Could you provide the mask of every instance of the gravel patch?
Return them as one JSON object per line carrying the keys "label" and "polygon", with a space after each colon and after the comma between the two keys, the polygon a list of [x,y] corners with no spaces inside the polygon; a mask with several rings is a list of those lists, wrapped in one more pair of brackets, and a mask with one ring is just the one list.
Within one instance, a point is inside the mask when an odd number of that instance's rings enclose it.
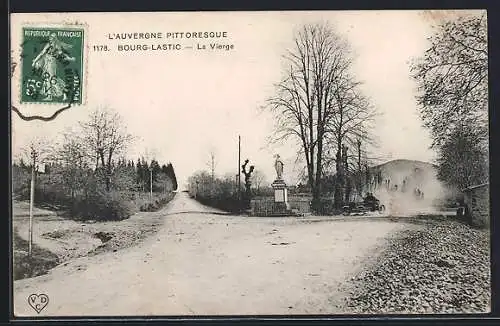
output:
{"label": "gravel patch", "polygon": [[456,220],[445,217],[433,216],[423,216],[421,217],[400,219],[401,222],[409,222],[415,226],[389,237],[387,247],[377,259],[367,265],[371,266],[354,276],[350,285],[351,291],[345,305],[354,313],[374,313],[378,314],[405,313],[422,313],[431,314],[454,313],[489,313],[491,308],[490,265],[490,230],[475,229]]}

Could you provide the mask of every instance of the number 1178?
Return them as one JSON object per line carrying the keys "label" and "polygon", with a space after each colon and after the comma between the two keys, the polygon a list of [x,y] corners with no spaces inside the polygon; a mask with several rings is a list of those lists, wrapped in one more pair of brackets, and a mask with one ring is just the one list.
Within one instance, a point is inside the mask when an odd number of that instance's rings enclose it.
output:
{"label": "number 1178", "polygon": [[109,51],[109,50],[107,45],[94,45],[93,48],[94,51],[99,51],[97,52],[105,51]]}

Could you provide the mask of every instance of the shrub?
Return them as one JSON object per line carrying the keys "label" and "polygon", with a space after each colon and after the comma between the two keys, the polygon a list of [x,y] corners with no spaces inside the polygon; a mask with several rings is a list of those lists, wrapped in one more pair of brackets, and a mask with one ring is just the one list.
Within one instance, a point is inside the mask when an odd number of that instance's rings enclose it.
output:
{"label": "shrub", "polygon": [[337,215],[342,213],[342,209],[336,208],[335,205],[334,200],[330,199],[326,199],[322,198],[323,199],[319,199],[316,203],[311,202],[311,208],[313,212],[317,215]]}
{"label": "shrub", "polygon": [[226,211],[235,213],[240,211],[243,207],[244,202],[243,200],[239,201],[236,194],[223,193],[218,195],[210,196],[198,196],[197,200],[204,205],[210,206],[216,208]]}
{"label": "shrub", "polygon": [[[67,195],[68,194],[61,190],[59,186],[55,185],[44,185],[42,189],[39,185],[35,190],[35,201],[38,203],[45,203],[45,204],[49,203],[53,205],[61,205],[68,206],[72,202],[71,197]],[[26,199],[29,199],[29,190],[28,194]]]}
{"label": "shrub", "polygon": [[154,199],[153,203],[147,199],[148,201],[144,203],[139,206],[139,210],[143,212],[153,212],[157,211],[166,205],[173,198],[175,194],[173,193],[169,193],[165,194],[161,194],[159,198]]}
{"label": "shrub", "polygon": [[84,219],[91,219],[100,221],[122,220],[131,216],[134,212],[134,208],[129,199],[126,193],[111,191],[113,192],[98,192],[87,198],[83,198],[75,199],[71,208],[71,214]]}
{"label": "shrub", "polygon": [[[261,187],[258,189],[253,189],[253,196],[256,197],[263,196],[261,197],[270,196],[274,196],[274,189],[271,187]],[[289,191],[289,194],[291,194],[291,191]]]}
{"label": "shrub", "polygon": [[123,193],[117,192],[107,192],[109,193],[104,193],[97,197],[96,201],[90,205],[90,212],[96,220],[121,220],[125,219],[129,217],[133,214],[133,208],[128,199]]}

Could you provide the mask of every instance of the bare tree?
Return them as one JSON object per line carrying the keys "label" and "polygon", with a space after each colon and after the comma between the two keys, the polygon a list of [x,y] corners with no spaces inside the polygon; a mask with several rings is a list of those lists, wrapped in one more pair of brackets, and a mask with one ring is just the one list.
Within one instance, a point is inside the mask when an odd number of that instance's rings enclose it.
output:
{"label": "bare tree", "polygon": [[211,177],[209,173],[205,171],[198,171],[192,175],[188,178],[188,189],[191,194],[195,197],[199,196],[203,197],[207,196],[208,192],[207,191],[208,187],[211,183]]}
{"label": "bare tree", "polygon": [[[300,149],[299,153],[304,157],[307,168],[308,183],[311,188],[314,202],[319,199],[321,192],[320,186],[325,158],[334,145],[337,155],[345,141],[349,142],[356,137],[366,138],[366,123],[373,117],[374,111],[367,99],[361,93],[359,89],[360,83],[355,81],[350,72],[352,64],[352,54],[347,41],[339,35],[327,24],[304,25],[294,38],[295,45],[284,58],[289,65],[284,78],[276,86],[277,95],[269,99],[269,105],[276,118],[276,130],[273,141],[280,141],[291,138],[295,139]],[[341,163],[341,156],[335,158],[337,163]]]}
{"label": "bare tree", "polygon": [[51,158],[52,161],[60,164],[63,168],[61,175],[63,181],[64,187],[68,189],[71,198],[73,201],[78,190],[85,187],[87,174],[86,173],[89,166],[89,160],[86,154],[84,144],[71,132],[64,133],[64,142]]}
{"label": "bare tree", "polygon": [[210,170],[212,179],[213,182],[215,179],[215,171],[217,164],[216,157],[216,153],[214,149],[211,149],[209,155],[210,156],[209,160],[206,165],[207,165]]}
{"label": "bare tree", "polygon": [[45,138],[41,137],[32,139],[26,147],[21,150],[21,158],[26,162],[30,162],[29,166],[37,170],[41,168],[44,168],[44,164],[48,163],[52,158],[54,154],[55,150],[55,145],[51,143]]}
{"label": "bare tree", "polygon": [[[328,132],[325,135],[328,153],[327,158],[334,158],[337,176],[335,186],[335,202],[337,206],[341,206],[342,198],[348,198],[345,187],[349,185],[349,166],[356,166],[353,161],[357,161],[356,156],[356,151],[349,151],[349,149],[353,149],[358,147],[358,141],[362,142],[366,145],[375,145],[371,131],[373,120],[377,115],[376,109],[370,104],[369,99],[362,94],[360,89],[361,83],[356,81],[350,75],[348,70],[340,72],[339,77],[335,80],[336,98],[334,105],[335,114],[331,116],[331,120],[327,127]],[[362,150],[359,147],[359,156]],[[348,153],[355,153],[351,155]]]}
{"label": "bare tree", "polygon": [[216,152],[214,148],[212,147],[209,152],[209,159],[206,163],[206,165],[210,172],[210,191],[211,195],[213,195],[215,191],[215,171],[217,163],[216,158]]}
{"label": "bare tree", "polygon": [[52,161],[65,165],[69,165],[81,168],[89,167],[90,161],[86,151],[85,145],[78,136],[76,131],[67,129],[63,135],[63,142],[54,153],[51,157]]}
{"label": "bare tree", "polygon": [[31,256],[32,254],[33,232],[33,218],[35,195],[35,186],[37,175],[39,171],[39,165],[46,163],[47,156],[50,156],[51,152],[50,148],[47,142],[44,138],[38,138],[31,141],[28,147],[23,150],[23,154],[29,157],[30,166],[31,170],[30,195],[29,222],[29,232],[28,251],[28,255]]}
{"label": "bare tree", "polygon": [[261,170],[257,169],[255,169],[251,177],[252,185],[254,185],[257,190],[259,190],[262,184],[266,182],[266,176]]}
{"label": "bare tree", "polygon": [[92,158],[95,163],[95,170],[98,171],[100,167],[104,173],[105,186],[108,192],[110,189],[110,179],[112,172],[112,166],[113,158],[123,152],[132,141],[133,139],[132,135],[127,132],[123,122],[119,114],[109,109],[104,108],[93,111],[90,115],[89,119],[85,122],[81,123],[83,134],[84,142],[86,146],[88,155]]}

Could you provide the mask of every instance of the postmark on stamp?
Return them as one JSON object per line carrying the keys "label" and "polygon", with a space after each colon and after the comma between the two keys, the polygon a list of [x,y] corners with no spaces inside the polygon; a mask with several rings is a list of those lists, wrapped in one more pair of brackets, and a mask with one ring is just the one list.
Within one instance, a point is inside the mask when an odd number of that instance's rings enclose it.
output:
{"label": "postmark on stamp", "polygon": [[22,33],[22,52],[21,57],[22,63],[21,90],[20,103],[62,104],[82,104],[84,61],[84,29],[75,27],[24,27]]}

